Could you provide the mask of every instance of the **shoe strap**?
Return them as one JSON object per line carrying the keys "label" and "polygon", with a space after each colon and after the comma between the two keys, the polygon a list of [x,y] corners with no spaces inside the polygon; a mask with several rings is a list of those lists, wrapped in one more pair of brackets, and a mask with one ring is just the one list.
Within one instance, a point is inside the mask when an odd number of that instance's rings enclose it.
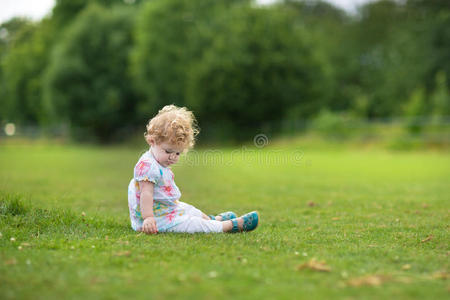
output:
{"label": "shoe strap", "polygon": [[238,223],[237,219],[231,219],[231,221],[233,225],[231,233],[232,232],[239,232]]}

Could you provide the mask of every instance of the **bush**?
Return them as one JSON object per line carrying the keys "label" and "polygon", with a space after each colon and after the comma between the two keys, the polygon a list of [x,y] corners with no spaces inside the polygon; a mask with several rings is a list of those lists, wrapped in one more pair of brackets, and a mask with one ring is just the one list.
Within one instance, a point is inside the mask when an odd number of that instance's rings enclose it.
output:
{"label": "bush", "polygon": [[329,138],[336,138],[340,139],[344,138],[348,138],[353,135],[358,133],[358,132],[363,126],[363,122],[360,118],[356,117],[351,114],[344,112],[332,112],[328,110],[322,110],[311,122],[309,127],[311,131],[317,132],[322,135]]}
{"label": "bush", "polygon": [[423,127],[422,120],[424,115],[426,111],[425,100],[425,92],[423,88],[418,88],[413,91],[409,100],[404,107],[404,114],[407,119],[406,126],[410,133],[417,134],[421,132]]}

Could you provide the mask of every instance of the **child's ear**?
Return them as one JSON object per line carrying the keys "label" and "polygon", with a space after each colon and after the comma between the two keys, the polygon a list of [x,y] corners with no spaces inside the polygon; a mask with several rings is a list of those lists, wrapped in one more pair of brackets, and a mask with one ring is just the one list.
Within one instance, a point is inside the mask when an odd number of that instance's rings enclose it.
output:
{"label": "child's ear", "polygon": [[154,146],[155,142],[154,143],[154,139],[152,139],[152,138],[147,136],[146,139],[147,143],[151,146]]}

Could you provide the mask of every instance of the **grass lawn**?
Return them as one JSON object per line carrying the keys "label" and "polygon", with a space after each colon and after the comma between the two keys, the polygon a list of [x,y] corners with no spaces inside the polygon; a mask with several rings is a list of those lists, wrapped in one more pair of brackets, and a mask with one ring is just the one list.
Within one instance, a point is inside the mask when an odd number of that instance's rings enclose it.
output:
{"label": "grass lawn", "polygon": [[0,144],[0,299],[138,298],[153,299],[181,298],[214,299],[244,298],[253,299],[325,299],[334,298],[357,299],[448,299],[450,291],[449,268],[450,157],[447,152],[390,152],[379,150],[342,150],[302,148],[281,144],[262,149],[248,148],[205,150],[190,153],[179,165],[173,166],[176,181],[183,195],[181,200],[194,205],[208,214],[231,210],[239,214],[254,210],[260,211],[261,223],[256,231],[242,234],[161,234],[149,236],[135,233],[130,228],[127,203],[127,187],[135,163],[145,148],[108,147]]}

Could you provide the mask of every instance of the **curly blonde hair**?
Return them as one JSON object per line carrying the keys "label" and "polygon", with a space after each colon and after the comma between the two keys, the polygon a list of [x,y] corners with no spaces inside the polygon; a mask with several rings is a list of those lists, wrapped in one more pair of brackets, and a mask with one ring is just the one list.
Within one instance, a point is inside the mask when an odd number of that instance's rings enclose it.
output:
{"label": "curly blonde hair", "polygon": [[193,147],[195,143],[195,136],[200,132],[194,114],[185,107],[178,107],[174,105],[166,105],[160,110],[156,116],[150,119],[146,127],[147,131],[144,135],[147,142],[149,145],[151,140],[158,144],[166,142],[184,149],[185,151]]}

